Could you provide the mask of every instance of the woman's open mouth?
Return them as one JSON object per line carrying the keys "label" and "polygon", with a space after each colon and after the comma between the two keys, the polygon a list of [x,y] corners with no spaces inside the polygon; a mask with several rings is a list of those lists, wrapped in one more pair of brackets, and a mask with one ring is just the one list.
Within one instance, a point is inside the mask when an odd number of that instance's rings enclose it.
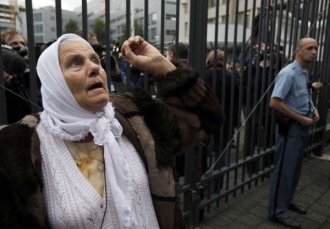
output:
{"label": "woman's open mouth", "polygon": [[98,83],[96,83],[89,87],[88,90],[88,91],[98,89],[103,88],[103,84],[100,82]]}

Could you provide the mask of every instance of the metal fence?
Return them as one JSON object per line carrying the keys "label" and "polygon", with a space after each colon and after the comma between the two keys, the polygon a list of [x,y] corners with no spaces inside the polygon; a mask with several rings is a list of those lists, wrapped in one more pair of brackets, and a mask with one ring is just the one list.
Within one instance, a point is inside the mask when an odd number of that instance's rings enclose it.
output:
{"label": "metal fence", "polygon": [[[207,1],[193,0],[176,0],[176,29],[175,44],[179,43],[180,31],[185,32],[180,25],[188,25],[179,21],[189,17],[189,62],[200,74],[200,78],[204,79],[206,70],[205,61],[208,51],[220,49],[224,50],[221,98],[220,104],[227,109],[226,125],[221,128],[218,135],[193,149],[183,151],[178,161],[185,164],[184,169],[179,178],[183,202],[184,215],[188,224],[193,224],[202,219],[203,210],[215,202],[218,206],[221,199],[227,199],[229,195],[235,195],[268,178],[273,168],[274,141],[275,135],[274,122],[274,113],[268,106],[275,78],[280,69],[295,58],[295,47],[299,39],[305,37],[314,37],[319,44],[318,59],[309,66],[309,76],[312,81],[329,82],[330,62],[329,54],[330,44],[326,37],[330,37],[329,10],[330,0],[293,0],[289,1],[279,0],[211,0]],[[312,127],[306,152],[321,156],[325,141],[325,134],[329,101],[329,90],[326,86],[313,93],[313,100],[320,113],[320,120]],[[36,52],[35,54],[32,0],[26,0],[26,15],[29,46],[31,98],[32,105],[37,103]],[[111,46],[110,11],[112,6],[110,1],[104,1],[105,7],[104,17],[106,28],[105,34],[107,73],[109,78],[111,70],[110,61]],[[163,54],[165,49],[165,8],[168,1],[160,0],[161,4],[160,28],[161,32],[158,48]],[[6,107],[5,90],[0,87],[0,123],[6,123]],[[63,32],[61,8],[61,0],[56,0],[56,21],[57,35],[60,36]],[[149,41],[148,22],[150,1],[144,0],[144,38]],[[126,0],[126,37],[131,36],[131,0]],[[83,37],[87,39],[87,0],[82,0],[82,23]],[[230,88],[226,86],[226,65],[232,63]],[[259,63],[268,60],[270,64],[269,68],[263,68]],[[214,91],[216,87],[217,77],[215,69],[213,75]],[[148,74],[141,74],[148,89]],[[127,85],[131,77],[130,66],[127,71]],[[38,107],[31,105],[33,112],[40,111]],[[0,85],[5,85],[1,74]],[[0,69],[2,66],[2,55],[0,55]],[[182,9],[188,6],[188,13]],[[217,62],[216,54],[213,63]],[[262,48],[264,43],[266,48]]]}

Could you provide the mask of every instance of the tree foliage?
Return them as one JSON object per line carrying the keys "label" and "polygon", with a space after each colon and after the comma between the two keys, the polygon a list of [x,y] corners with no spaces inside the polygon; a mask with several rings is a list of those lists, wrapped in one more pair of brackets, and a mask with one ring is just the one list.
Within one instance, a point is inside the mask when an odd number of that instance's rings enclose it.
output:
{"label": "tree foliage", "polygon": [[74,20],[71,18],[70,18],[65,25],[64,29],[64,33],[74,33],[79,29],[78,22]]}
{"label": "tree foliage", "polygon": [[97,37],[100,44],[105,44],[105,37],[106,33],[105,29],[105,25],[104,21],[100,18],[96,18],[94,23],[93,30]]}

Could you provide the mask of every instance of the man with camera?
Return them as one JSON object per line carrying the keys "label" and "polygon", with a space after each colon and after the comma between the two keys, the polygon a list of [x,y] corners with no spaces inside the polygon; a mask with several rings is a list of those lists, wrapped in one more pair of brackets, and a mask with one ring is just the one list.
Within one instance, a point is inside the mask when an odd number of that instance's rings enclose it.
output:
{"label": "man with camera", "polygon": [[287,215],[286,211],[289,210],[302,214],[306,214],[307,210],[296,204],[293,200],[294,194],[299,180],[304,153],[305,144],[308,138],[309,127],[315,122],[319,120],[319,115],[313,104],[312,99],[311,90],[308,84],[308,73],[307,69],[308,65],[316,59],[318,46],[316,41],[311,38],[304,38],[299,41],[296,48],[296,60],[281,70],[276,78],[275,85],[270,102],[270,107],[276,110],[277,114],[275,149],[275,155],[274,170],[270,189],[269,204],[268,208],[270,220],[290,228],[297,229],[302,227],[299,223]]}
{"label": "man with camera", "polygon": [[[26,40],[23,37],[17,30],[13,29],[8,29],[1,32],[1,38],[3,54],[4,69],[5,86],[8,90],[6,92],[7,111],[8,123],[16,122],[31,112],[30,84],[28,52]],[[38,91],[37,93],[39,97],[38,106],[41,106],[41,101],[40,94]]]}

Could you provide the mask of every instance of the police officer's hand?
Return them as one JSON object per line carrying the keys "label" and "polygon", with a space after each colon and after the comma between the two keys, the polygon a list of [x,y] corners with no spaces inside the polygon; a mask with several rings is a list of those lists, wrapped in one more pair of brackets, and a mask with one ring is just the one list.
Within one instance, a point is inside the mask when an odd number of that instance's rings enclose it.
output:
{"label": "police officer's hand", "polygon": [[312,86],[313,89],[319,89],[324,86],[321,82],[313,82],[311,86]]}
{"label": "police officer's hand", "polygon": [[313,119],[303,116],[302,116],[299,122],[300,124],[306,127],[308,127],[312,125],[313,123]]}

